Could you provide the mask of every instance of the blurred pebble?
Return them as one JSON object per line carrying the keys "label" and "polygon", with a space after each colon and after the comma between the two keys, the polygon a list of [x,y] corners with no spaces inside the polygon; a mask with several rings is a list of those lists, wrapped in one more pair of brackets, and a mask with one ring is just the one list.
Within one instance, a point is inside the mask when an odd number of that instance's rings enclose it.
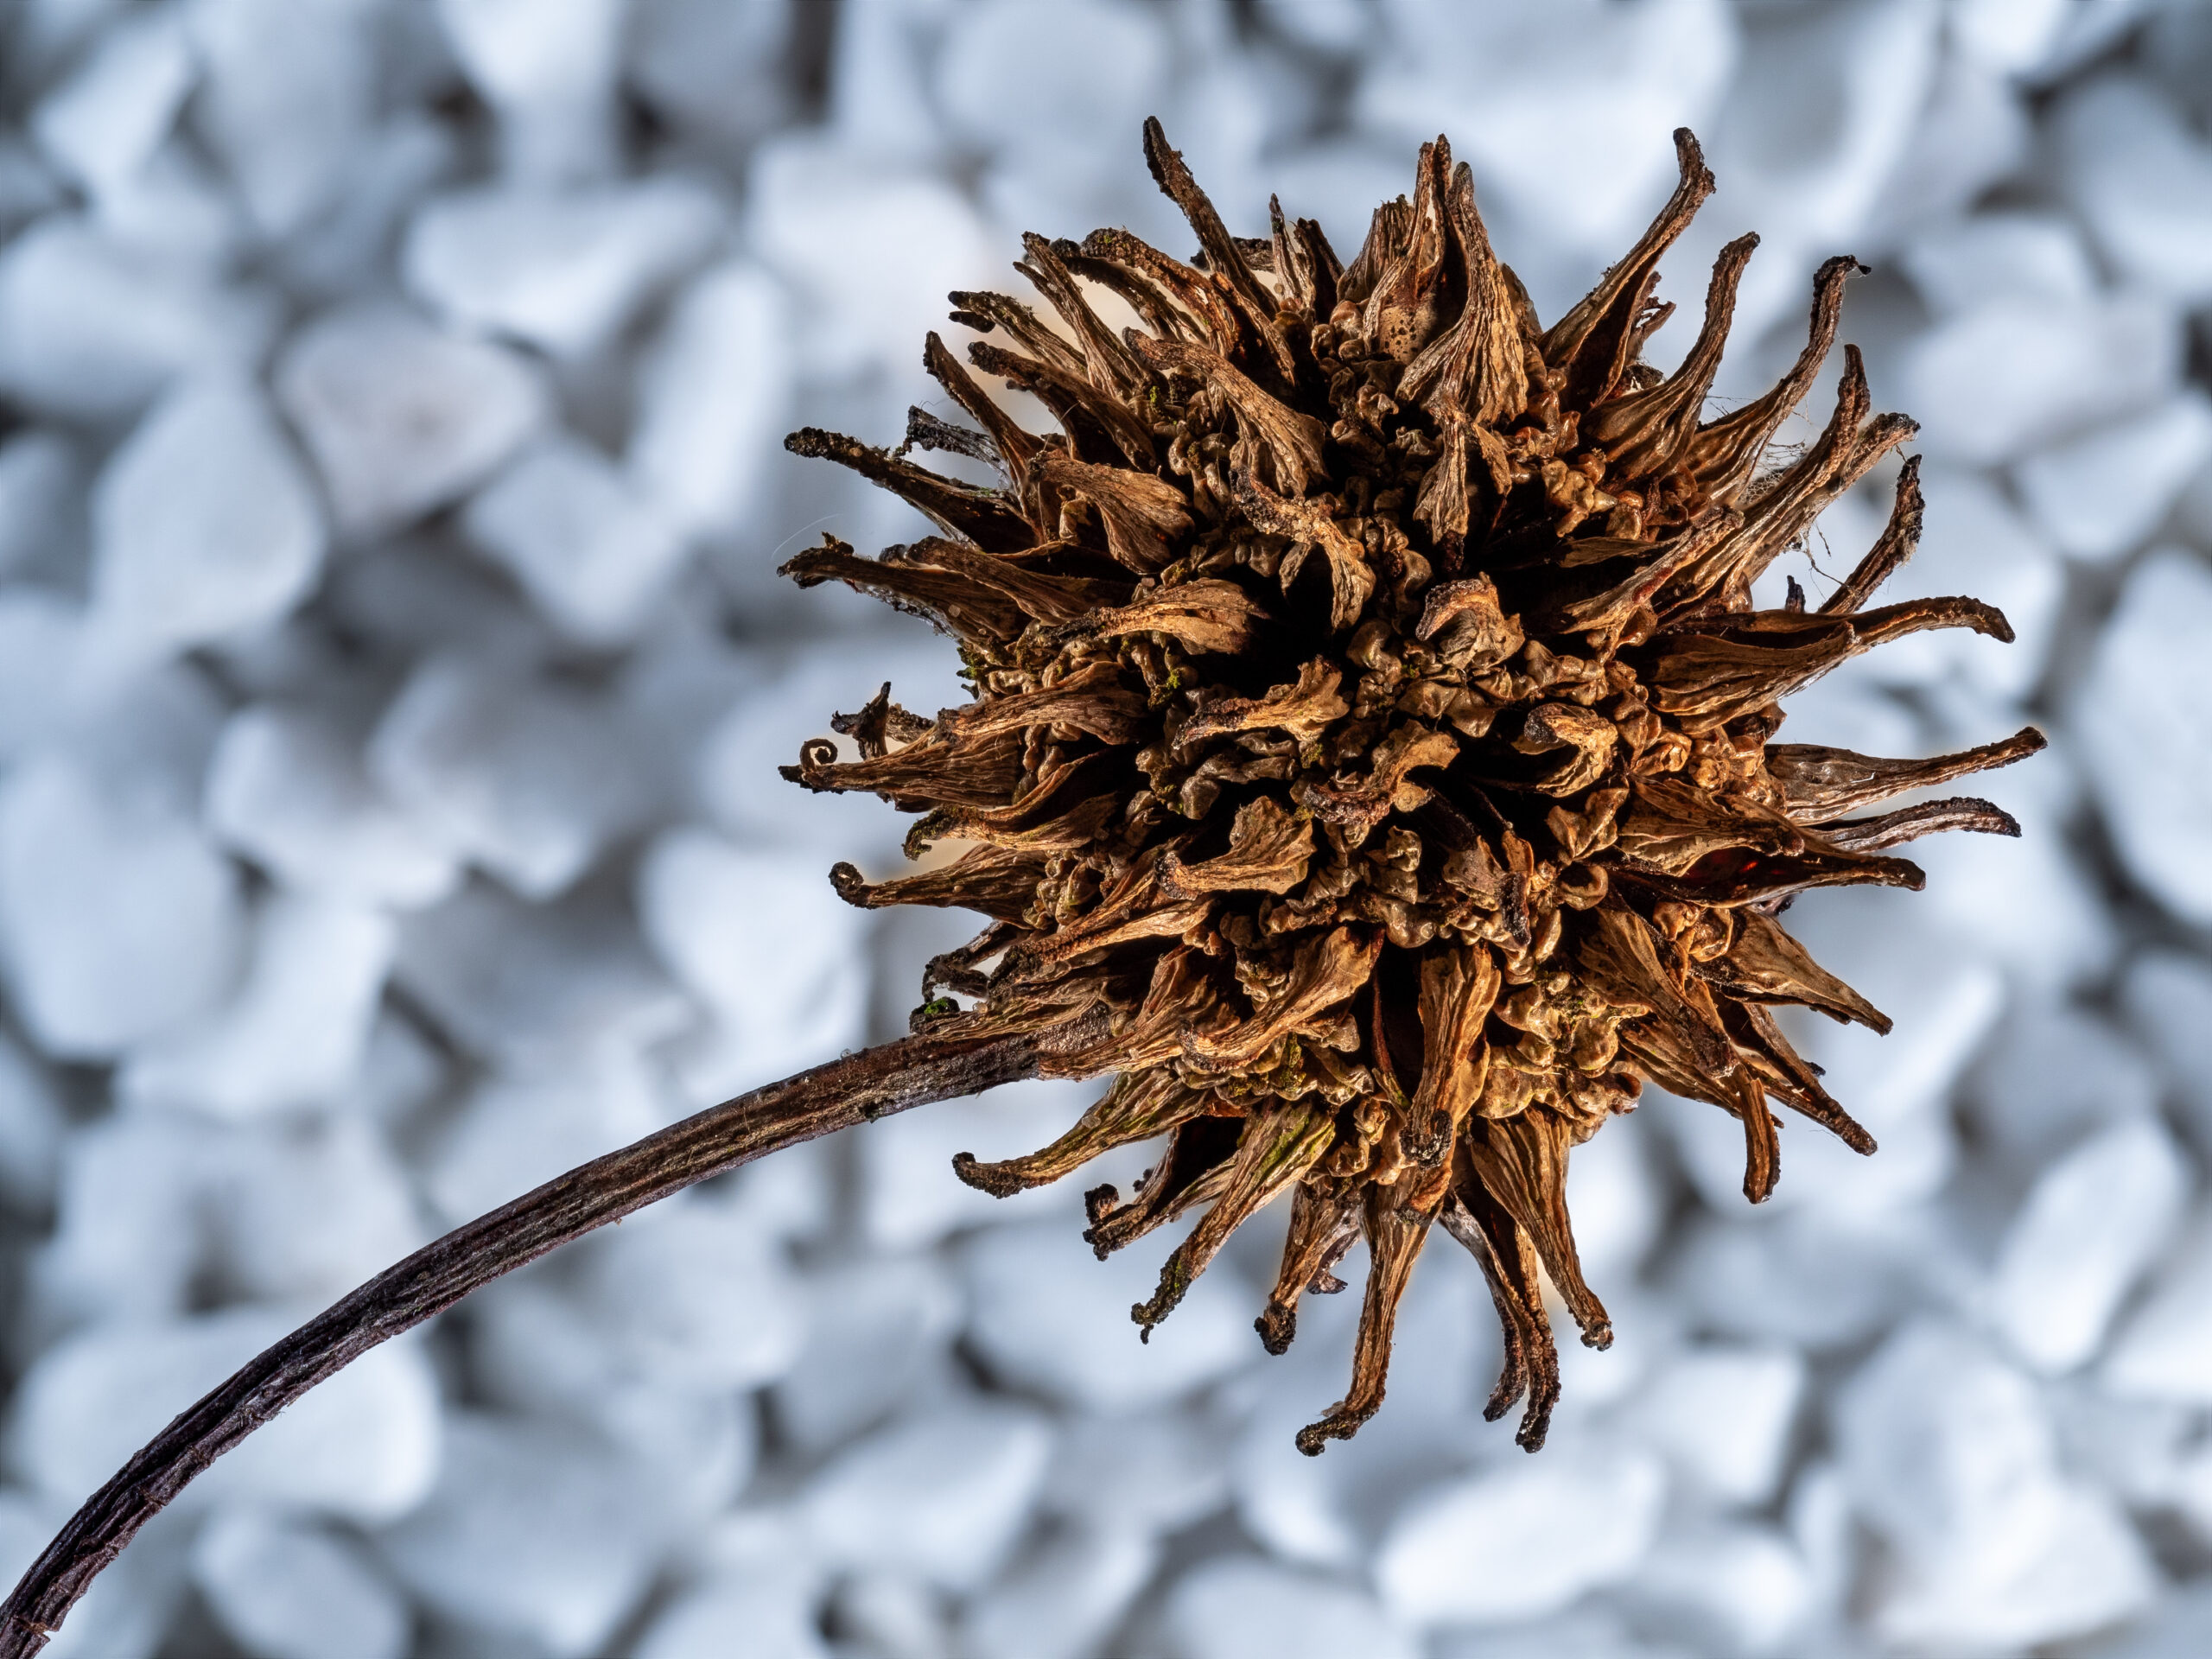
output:
{"label": "blurred pebble", "polygon": [[1414,1624],[1503,1624],[1561,1611],[1586,1592],[1632,1570],[1656,1537],[1666,1488],[1666,1474],[1656,1459],[1636,1451],[1551,1447],[1541,1460],[1516,1461],[1465,1481],[1442,1485],[1414,1499],[1382,1541],[1374,1571],[1382,1598],[1394,1612]]}
{"label": "blurred pebble", "polygon": [[491,1630],[530,1637],[550,1659],[584,1659],[605,1650],[606,1640],[645,1592],[662,1550],[665,1522],[651,1490],[624,1459],[572,1431],[471,1411],[448,1412],[443,1468],[426,1502],[378,1538],[379,1550],[404,1585],[443,1614]]}
{"label": "blurred pebble", "polygon": [[2131,874],[2187,921],[2212,926],[2212,858],[2207,857],[2207,825],[2212,823],[2212,772],[2183,759],[2212,753],[2212,658],[2199,651],[2168,649],[2169,641],[2212,635],[2212,574],[2202,560],[2176,549],[2159,549],[2134,568],[2102,635],[2075,713],[2085,766],[2095,787],[2107,828]]}
{"label": "blurred pebble", "polygon": [[1993,1309],[1999,1328],[2031,1369],[2048,1374],[2068,1371],[2092,1357],[2116,1309],[2178,1222],[2192,1182],[2185,1161],[2168,1134],[2154,1122],[2139,1120],[2108,1129],[2044,1169],[2000,1246],[1993,1287]]}
{"label": "blurred pebble", "polygon": [[823,1558],[842,1567],[910,1573],[926,1582],[952,1590],[971,1590],[988,1580],[1011,1551],[1033,1503],[1051,1454],[1052,1433],[1045,1420],[1032,1409],[980,1402],[927,1408],[861,1440],[834,1459],[811,1482],[802,1502],[804,1526]]}
{"label": "blurred pebble", "polygon": [[353,1548],[331,1535],[264,1512],[238,1509],[219,1516],[198,1535],[192,1555],[193,1580],[226,1630],[257,1659],[402,1659],[409,1644],[410,1618],[404,1599]]}
{"label": "blurred pebble", "polygon": [[453,500],[489,474],[544,422],[548,412],[543,385],[528,361],[496,345],[446,335],[404,311],[372,306],[327,313],[296,333],[287,345],[272,381],[280,404],[298,429],[322,476],[340,531],[358,537],[389,531]]}
{"label": "blurred pebble", "polygon": [[435,200],[416,216],[400,254],[401,274],[410,289],[459,331],[506,334],[560,357],[578,357],[602,348],[655,294],[708,252],[721,228],[721,209],[710,191],[681,178],[669,177],[628,186],[560,194],[535,191],[478,191]]}
{"label": "blurred pebble", "polygon": [[1201,1565],[1179,1580],[1167,1597],[1163,1622],[1172,1659],[1322,1659],[1353,1652],[1376,1659],[1412,1659],[1420,1651],[1414,1637],[1357,1588],[1254,1558],[1230,1556]]}

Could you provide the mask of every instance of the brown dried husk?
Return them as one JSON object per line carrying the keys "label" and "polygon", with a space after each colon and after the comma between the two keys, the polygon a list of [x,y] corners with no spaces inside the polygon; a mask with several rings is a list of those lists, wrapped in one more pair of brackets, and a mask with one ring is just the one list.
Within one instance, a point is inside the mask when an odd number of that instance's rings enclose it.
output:
{"label": "brown dried husk", "polygon": [[[1137,1323],[1164,1319],[1237,1224],[1290,1194],[1282,1274],[1257,1325],[1270,1352],[1288,1345],[1301,1296],[1343,1289],[1330,1269],[1363,1234],[1370,1261],[1347,1395],[1298,1439],[1306,1452],[1354,1433],[1382,1402],[1396,1302],[1435,1223],[1480,1258],[1503,1325],[1507,1362],[1488,1415],[1526,1400],[1520,1443],[1540,1446],[1560,1384],[1542,1287],[1548,1279],[1592,1347],[1610,1343],[1608,1317],[1580,1272],[1563,1192],[1571,1152],[1653,1082],[1739,1119],[1752,1202],[1775,1183],[1779,1104],[1871,1154],[1874,1146],[1786,1040],[1769,1009],[1793,1003],[1887,1030],[1888,1020],[1812,962],[1775,919],[1794,893],[1814,886],[1923,884],[1920,870],[1883,849],[1940,828],[2018,833],[1998,809],[1968,798],[1855,817],[1898,793],[2031,753],[2035,732],[1960,755],[1903,762],[1774,742],[1783,697],[1868,647],[1922,628],[1963,626],[2009,639],[2003,617],[1967,598],[1863,608],[1918,537],[1916,464],[1904,466],[1889,531],[1819,611],[1753,609],[1754,579],[1915,429],[1872,408],[1855,348],[1820,439],[1771,467],[1767,449],[1834,343],[1848,258],[1821,268],[1805,353],[1769,396],[1700,423],[1751,238],[1722,251],[1697,343],[1671,376],[1642,364],[1658,262],[1713,187],[1694,137],[1676,133],[1681,184],[1637,247],[1548,330],[1490,245],[1466,169],[1441,138],[1421,149],[1413,196],[1385,204],[1348,265],[1313,222],[1272,213],[1267,241],[1234,238],[1152,122],[1147,159],[1198,238],[1190,264],[1114,230],[1075,243],[1029,237],[1019,264],[1057,321],[1005,296],[955,295],[975,368],[1039,397],[1060,429],[1024,430],[933,334],[924,361],[979,431],[916,410],[899,454],[810,429],[790,447],[848,464],[925,512],[945,534],[867,560],[833,539],[785,567],[804,586],[836,579],[928,617],[957,639],[974,701],[925,720],[878,696],[836,724],[858,755],[817,739],[785,775],[816,790],[868,790],[919,817],[906,845],[952,855],[924,873],[873,884],[846,865],[833,878],[850,902],[967,906],[991,919],[975,944],[931,963],[917,1031],[1041,1031],[1103,1015],[1108,1034],[1054,1060],[1055,1075],[1117,1077],[1078,1123],[1031,1158],[955,1164],[962,1179],[1000,1195],[1058,1179],[1113,1147],[1160,1139],[1159,1160],[1131,1195],[1091,1191],[1088,1237],[1101,1256],[1198,1211]],[[953,481],[902,458],[918,446],[994,463],[996,487]],[[1145,319],[1117,336],[1095,305],[1104,292]]]}

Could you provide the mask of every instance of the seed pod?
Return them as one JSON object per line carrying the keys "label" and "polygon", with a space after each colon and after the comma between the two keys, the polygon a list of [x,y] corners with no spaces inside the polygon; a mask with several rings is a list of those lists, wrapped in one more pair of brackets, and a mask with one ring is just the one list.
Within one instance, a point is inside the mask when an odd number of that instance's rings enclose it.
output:
{"label": "seed pod", "polygon": [[[912,502],[945,534],[868,560],[833,539],[784,567],[804,586],[835,579],[926,616],[958,641],[974,700],[925,721],[877,698],[838,722],[860,758],[817,739],[785,774],[813,790],[868,790],[919,817],[907,847],[951,855],[924,873],[871,884],[846,865],[833,878],[851,903],[967,906],[991,919],[973,945],[932,963],[917,1031],[1042,1032],[1089,1019],[1106,1034],[1054,1054],[1052,1075],[1116,1077],[1077,1125],[1029,1158],[955,1161],[961,1179],[999,1195],[1061,1178],[1110,1147],[1160,1138],[1160,1157],[1132,1195],[1092,1190],[1087,1237],[1101,1255],[1202,1211],[1134,1318],[1148,1334],[1246,1218],[1285,1193],[1293,1216],[1280,1280],[1258,1325],[1270,1352],[1292,1341],[1300,1298],[1343,1289],[1331,1268],[1361,1233],[1370,1249],[1351,1389],[1297,1443],[1309,1453],[1355,1432],[1382,1402],[1396,1303],[1435,1224],[1479,1257],[1498,1308],[1508,1357],[1489,1416],[1526,1399],[1520,1443],[1539,1447],[1560,1382],[1540,1272],[1596,1348],[1611,1327],[1579,1265],[1564,1193],[1572,1149],[1636,1102],[1644,1079],[1728,1112],[1745,1126],[1747,1197],[1764,1198],[1778,1173],[1777,1105],[1871,1153],[1874,1144],[1790,1046],[1769,1010],[1792,1002],[1886,1031],[1889,1020],[1813,962],[1776,919],[1796,892],[1828,885],[1922,886],[1921,871],[1887,849],[1942,828],[2018,833],[1994,806],[1964,798],[1866,817],[1890,796],[2032,753],[2038,733],[1937,760],[1891,760],[1773,741],[1783,698],[1864,650],[1921,628],[1966,626],[2009,640],[2002,616],[1967,598],[1866,608],[1919,536],[1917,467],[1905,465],[1889,531],[1825,605],[1754,610],[1751,584],[1834,498],[1912,435],[1910,421],[1877,416],[1853,347],[1826,429],[1810,449],[1762,471],[1770,442],[1834,343],[1848,258],[1821,268],[1806,352],[1771,394],[1700,425],[1752,238],[1722,250],[1696,345],[1671,377],[1643,365],[1657,264],[1713,187],[1694,137],[1677,132],[1681,184],[1637,246],[1548,330],[1490,245],[1466,169],[1441,138],[1421,149],[1413,197],[1384,204],[1349,264],[1312,223],[1273,213],[1270,241],[1234,238],[1154,121],[1146,158],[1198,238],[1189,264],[1115,230],[1075,243],[1027,237],[1022,270],[1059,323],[1003,295],[954,295],[976,368],[1038,397],[1059,429],[1020,428],[933,334],[924,362],[981,431],[916,411],[907,443],[995,463],[997,487],[955,481],[849,438],[807,429],[789,447],[845,464]],[[1144,319],[1116,339],[1092,301],[1103,292]]]}

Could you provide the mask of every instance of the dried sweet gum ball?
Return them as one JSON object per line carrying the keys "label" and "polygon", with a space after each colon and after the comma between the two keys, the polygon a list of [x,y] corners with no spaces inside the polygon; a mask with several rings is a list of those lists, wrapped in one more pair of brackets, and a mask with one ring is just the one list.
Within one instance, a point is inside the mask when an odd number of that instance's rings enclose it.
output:
{"label": "dried sweet gum ball", "polygon": [[[1752,583],[1834,500],[1914,434],[1908,418],[1873,415],[1859,353],[1849,346],[1832,416],[1808,448],[1769,453],[1833,344],[1849,257],[1817,273],[1808,345],[1778,386],[1718,419],[1701,421],[1753,237],[1721,251],[1694,345],[1670,376],[1639,355],[1674,307],[1654,302],[1656,264],[1714,187],[1693,136],[1676,133],[1681,182],[1644,236],[1578,305],[1547,327],[1490,244],[1469,177],[1442,137],[1421,150],[1411,195],[1384,203],[1348,264],[1314,224],[1271,209],[1267,240],[1233,238],[1154,121],[1143,139],[1153,175],[1197,234],[1187,263],[1114,229],[1075,242],[1028,236],[1017,266],[1049,310],[996,293],[955,293],[953,318],[981,334],[963,363],[933,334],[924,361],[973,427],[916,410],[895,453],[810,429],[787,447],[841,462],[906,499],[944,532],[867,559],[833,538],[784,567],[804,587],[835,579],[930,619],[957,642],[973,700],[924,719],[878,694],[785,772],[812,790],[868,791],[918,817],[906,844],[921,871],[875,883],[841,864],[831,879],[852,904],[961,906],[990,918],[973,942],[930,964],[916,1029],[1015,1033],[1103,1015],[1106,1037],[1049,1063],[1052,1075],[1114,1077],[1074,1128],[1029,1157],[955,1165],[962,1179],[998,1195],[1058,1179],[1110,1147],[1164,1137],[1158,1161],[1130,1195],[1090,1191],[1087,1237],[1102,1256],[1199,1211],[1135,1318],[1148,1333],[1247,1217],[1287,1191],[1289,1237],[1258,1332],[1273,1353],[1292,1341],[1300,1298],[1343,1289],[1332,1270],[1358,1236],[1370,1255],[1348,1393],[1298,1439],[1306,1452],[1354,1433],[1382,1402],[1396,1302],[1437,1225],[1483,1263],[1505,1334],[1493,1420],[1525,1397],[1519,1442],[1540,1446],[1560,1385],[1544,1281],[1597,1348],[1611,1326],[1580,1268],[1563,1191],[1570,1153],[1652,1082],[1738,1119],[1752,1202],[1776,1181],[1780,1105],[1867,1154],[1874,1144],[1790,1046],[1770,1010],[1792,1003],[1886,1032],[1891,1022],[1791,940],[1779,913],[1802,889],[1860,883],[1919,888],[1923,872],[1889,849],[1939,829],[2018,833],[1990,803],[1963,797],[1876,811],[1889,798],[2032,753],[2038,732],[1936,760],[1891,760],[1775,741],[1787,696],[1867,648],[1922,629],[1963,626],[2009,640],[2003,616],[1969,597],[1867,607],[1917,540],[1922,499],[1907,461],[1885,533],[1822,605],[1754,609]],[[905,456],[945,450],[995,469],[988,488],[937,474]],[[1058,429],[1031,432],[976,376],[1032,395]]]}

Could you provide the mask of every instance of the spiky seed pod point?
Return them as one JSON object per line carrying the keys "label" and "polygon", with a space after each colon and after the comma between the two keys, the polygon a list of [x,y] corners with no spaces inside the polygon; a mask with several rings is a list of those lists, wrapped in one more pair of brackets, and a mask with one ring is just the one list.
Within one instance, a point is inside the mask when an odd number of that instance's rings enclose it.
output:
{"label": "spiky seed pod point", "polygon": [[[1541,1287],[1548,1277],[1592,1347],[1610,1343],[1608,1315],[1581,1275],[1563,1193],[1569,1153],[1652,1081],[1740,1120],[1752,1202],[1777,1179],[1778,1103],[1868,1154],[1874,1145],[1785,1039],[1770,1008],[1796,1003],[1885,1032],[1891,1022],[1794,944],[1777,914],[1798,891],[1858,882],[1919,888],[1922,871],[1886,849],[1937,829],[2018,833],[1988,802],[1959,798],[1861,817],[1886,798],[2033,753],[2039,733],[1933,760],[1897,760],[1775,741],[1782,698],[1866,648],[1918,630],[1961,626],[2009,640],[2001,614],[1967,597],[1864,608],[1918,537],[1922,501],[1908,461],[1886,533],[1820,608],[1752,609],[1753,581],[1915,427],[1871,408],[1855,347],[1819,440],[1774,468],[1763,459],[1834,342],[1848,257],[1818,272],[1807,347],[1772,392],[1701,424],[1751,237],[1720,253],[1695,345],[1671,376],[1643,364],[1639,348],[1674,308],[1653,302],[1656,264],[1714,186],[1692,135],[1676,133],[1681,182],[1645,235],[1583,301],[1547,329],[1488,240],[1466,168],[1441,138],[1421,149],[1413,195],[1382,204],[1351,263],[1271,201],[1268,239],[1234,238],[1153,121],[1145,155],[1198,238],[1187,264],[1114,229],[1075,243],[1028,236],[1018,264],[1058,321],[1000,294],[954,294],[973,368],[1037,397],[1061,429],[1042,435],[1019,426],[933,333],[924,362],[978,430],[916,410],[897,453],[809,429],[787,447],[840,461],[907,499],[945,532],[868,560],[833,538],[784,567],[804,587],[835,579],[931,619],[959,641],[974,700],[925,720],[877,696],[833,723],[859,753],[817,739],[785,775],[814,790],[867,791],[917,813],[906,851],[957,850],[920,873],[874,884],[844,864],[831,877],[852,904],[964,906],[991,918],[974,942],[929,965],[917,1030],[1035,1031],[1104,1013],[1110,1035],[1050,1063],[1052,1076],[1116,1075],[1073,1128],[1027,1158],[955,1164],[963,1180],[999,1195],[1058,1179],[1115,1146],[1166,1137],[1134,1195],[1091,1190],[1086,1236],[1101,1256],[1201,1211],[1134,1318],[1149,1333],[1246,1218],[1287,1192],[1289,1237],[1258,1332],[1277,1354],[1356,1236],[1370,1250],[1349,1391],[1297,1440],[1307,1453],[1354,1433],[1382,1402],[1396,1302],[1437,1224],[1481,1261],[1505,1334],[1493,1420],[1526,1396],[1519,1442],[1540,1446],[1560,1383]],[[949,450],[996,467],[998,488],[954,481],[904,459],[912,448]]]}

